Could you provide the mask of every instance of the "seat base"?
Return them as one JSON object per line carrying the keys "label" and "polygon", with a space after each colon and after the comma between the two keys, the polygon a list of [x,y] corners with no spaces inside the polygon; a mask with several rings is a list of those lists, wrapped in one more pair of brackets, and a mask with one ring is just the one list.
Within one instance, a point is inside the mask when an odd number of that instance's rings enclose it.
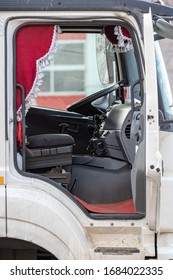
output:
{"label": "seat base", "polygon": [[66,134],[39,134],[41,135],[36,135],[28,137],[28,144],[26,150],[26,169],[29,170],[59,166],[70,165],[72,162],[72,154],[73,150],[74,140],[70,135]]}
{"label": "seat base", "polygon": [[29,170],[37,169],[42,168],[59,166],[70,165],[72,162],[72,153],[73,147],[72,145],[70,146],[63,147],[45,148],[29,149],[30,153],[26,155],[26,169]]}

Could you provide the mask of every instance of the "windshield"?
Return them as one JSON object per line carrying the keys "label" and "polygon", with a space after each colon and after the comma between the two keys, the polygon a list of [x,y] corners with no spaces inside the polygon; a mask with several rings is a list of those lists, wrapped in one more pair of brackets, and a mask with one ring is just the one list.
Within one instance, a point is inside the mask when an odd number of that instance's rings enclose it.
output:
{"label": "windshield", "polygon": [[163,105],[164,111],[165,119],[173,119],[173,100],[169,82],[165,66],[161,52],[160,47],[158,42],[155,42],[156,63],[156,64],[158,80],[158,85],[160,92],[161,101]]}
{"label": "windshield", "polygon": [[[70,104],[98,91],[114,82],[113,70],[110,66],[108,70],[108,63],[102,63],[102,73],[106,73],[110,75],[109,79],[107,75],[105,78],[106,84],[101,81],[99,76],[96,52],[96,39],[97,33],[90,33],[84,32],[78,33],[74,32],[65,32],[58,35],[57,46],[58,44],[57,52],[49,65],[44,68],[44,77],[41,89],[35,102],[37,106],[65,110]],[[113,65],[113,61],[109,61],[111,66]]]}

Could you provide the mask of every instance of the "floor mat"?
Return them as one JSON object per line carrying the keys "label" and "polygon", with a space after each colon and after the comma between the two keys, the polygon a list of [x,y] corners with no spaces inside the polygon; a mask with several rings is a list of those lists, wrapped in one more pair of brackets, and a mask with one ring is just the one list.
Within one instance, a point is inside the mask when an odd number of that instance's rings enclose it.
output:
{"label": "floor mat", "polygon": [[108,204],[90,204],[82,200],[75,196],[75,197],[88,211],[96,213],[107,214],[134,214],[136,213],[134,207],[133,201],[132,199],[121,202]]}

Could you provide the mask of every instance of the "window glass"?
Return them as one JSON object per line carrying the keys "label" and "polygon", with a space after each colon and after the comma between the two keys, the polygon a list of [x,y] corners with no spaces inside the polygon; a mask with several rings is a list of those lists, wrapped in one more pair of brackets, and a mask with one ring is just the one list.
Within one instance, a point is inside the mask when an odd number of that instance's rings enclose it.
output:
{"label": "window glass", "polygon": [[[43,83],[41,87],[40,86],[41,91],[38,95],[36,101],[36,105],[39,106],[47,107],[65,110],[67,106],[76,101],[86,96],[94,93],[102,89],[104,86],[100,80],[98,69],[98,65],[96,55],[96,45],[97,41],[96,38],[97,34],[93,33],[63,33],[58,35],[58,49],[53,61],[45,68],[44,73]],[[113,82],[113,78],[111,78],[111,83]],[[109,67],[106,64],[105,67]]]}
{"label": "window glass", "polygon": [[155,42],[155,46],[156,62],[156,67],[158,79],[158,83],[161,94],[161,97],[165,111],[164,113],[166,114],[165,118],[170,119],[172,119],[173,117],[173,99],[170,86],[166,69],[164,62],[158,42]]}
{"label": "window glass", "polygon": [[46,71],[44,73],[44,77],[43,81],[42,90],[43,91],[49,92],[50,90],[50,72]]}
{"label": "window glass", "polygon": [[84,41],[80,43],[80,41],[76,42],[71,42],[71,39],[68,43],[67,39],[65,42],[60,42],[58,48],[58,52],[55,56],[54,61],[55,65],[66,65],[68,61],[68,65],[75,65],[84,64]]}
{"label": "window glass", "polygon": [[[66,70],[68,71],[55,71],[54,74],[54,90],[57,92],[72,92],[70,91],[79,92],[84,92],[84,71],[75,70],[71,71]],[[64,75],[66,75],[67,77],[71,77],[68,79],[64,79]]]}

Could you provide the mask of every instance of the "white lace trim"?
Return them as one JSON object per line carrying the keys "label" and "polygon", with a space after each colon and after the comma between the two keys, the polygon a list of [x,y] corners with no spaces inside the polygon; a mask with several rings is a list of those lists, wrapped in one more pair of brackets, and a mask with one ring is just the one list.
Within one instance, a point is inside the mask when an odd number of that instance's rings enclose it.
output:
{"label": "white lace trim", "polygon": [[[40,91],[39,87],[42,85],[43,81],[44,74],[43,71],[46,66],[50,64],[50,62],[54,57],[57,51],[57,35],[62,32],[61,31],[59,26],[55,26],[54,29],[52,40],[49,50],[43,57],[39,58],[36,62],[36,76],[31,89],[25,99],[25,116],[33,103],[34,105],[35,100],[38,95],[39,90]],[[19,123],[22,119],[22,105],[21,105],[18,110],[17,113],[17,120]]]}
{"label": "white lace trim", "polygon": [[128,37],[124,35],[122,30],[121,26],[116,26],[114,29],[114,33],[117,37],[117,42],[118,40],[117,44],[110,44],[108,47],[109,50],[113,52],[121,53],[129,51],[131,49],[133,49],[133,46],[131,38]]}
{"label": "white lace trim", "polygon": [[133,48],[132,42],[131,38],[128,37],[124,35],[122,30],[121,26],[116,26],[114,29],[114,33],[117,37],[118,43],[118,47],[120,52],[125,52]]}

